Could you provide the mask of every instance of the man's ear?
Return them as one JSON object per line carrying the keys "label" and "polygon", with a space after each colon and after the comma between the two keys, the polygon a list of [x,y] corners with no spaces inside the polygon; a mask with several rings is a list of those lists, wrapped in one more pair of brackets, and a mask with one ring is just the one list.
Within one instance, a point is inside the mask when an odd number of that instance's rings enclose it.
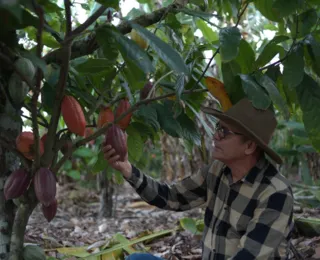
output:
{"label": "man's ear", "polygon": [[250,155],[254,153],[258,146],[254,141],[250,140],[249,139],[246,143],[246,147],[245,152],[246,155]]}

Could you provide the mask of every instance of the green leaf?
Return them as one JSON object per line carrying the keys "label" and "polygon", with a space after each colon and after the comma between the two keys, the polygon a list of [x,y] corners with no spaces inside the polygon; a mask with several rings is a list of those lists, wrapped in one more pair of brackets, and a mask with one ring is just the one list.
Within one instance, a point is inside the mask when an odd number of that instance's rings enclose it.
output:
{"label": "green leaf", "polygon": [[255,54],[250,44],[246,41],[242,39],[241,40],[240,42],[239,53],[235,60],[240,66],[241,67],[241,71],[243,74],[247,74],[253,71],[254,67],[255,59]]}
{"label": "green leaf", "polygon": [[100,151],[98,155],[98,158],[93,168],[92,167],[92,172],[95,173],[101,172],[102,171],[106,169],[107,169],[108,165],[108,162],[105,160],[104,155],[102,151]]}
{"label": "green leaf", "polygon": [[278,35],[280,36],[275,36],[264,48],[256,61],[256,68],[262,67],[263,66],[269,62],[273,57],[279,53],[284,52],[284,51],[283,47],[278,45],[280,43],[289,39],[289,37],[288,36]]}
{"label": "green leaf", "polygon": [[306,42],[307,54],[309,55],[305,55],[310,59],[312,68],[315,74],[316,73],[320,78],[320,41],[317,41],[315,37],[312,35],[308,35],[305,42]]}
{"label": "green leaf", "polygon": [[85,74],[95,74],[100,73],[104,71],[109,71],[112,69],[113,69],[112,63],[107,59],[100,59],[88,58],[86,61],[76,66],[75,69],[79,72]]}
{"label": "green leaf", "polygon": [[42,59],[41,59],[33,53],[31,52],[27,52],[27,51],[25,52],[21,52],[22,56],[32,61],[33,64],[37,67],[41,69],[44,74],[46,74],[47,70],[47,66],[46,62]]}
{"label": "green leaf", "polygon": [[74,156],[85,157],[83,158],[88,157],[93,157],[94,155],[93,151],[89,148],[85,147],[81,147],[79,148],[75,151],[73,153]]}
{"label": "green leaf", "polygon": [[97,0],[95,1],[107,7],[109,7],[113,8],[117,10],[119,10],[119,0]]}
{"label": "green leaf", "polygon": [[141,37],[145,39],[150,46],[159,56],[171,69],[179,73],[183,73],[188,74],[190,73],[187,67],[179,53],[168,44],[159,39],[158,37],[143,27],[137,24],[131,23],[132,28],[134,28]]}
{"label": "green leaf", "polygon": [[164,104],[156,104],[158,119],[159,122],[161,127],[165,132],[174,137],[180,137],[181,131],[182,131],[181,126],[177,120],[173,117],[173,102],[169,101],[165,101]]}
{"label": "green leaf", "polygon": [[125,61],[130,60],[136,64],[140,69],[146,73],[150,73],[155,71],[155,69],[152,63],[149,58],[148,54],[137,44],[133,41],[124,36],[120,33],[115,31],[116,30],[108,30],[109,34],[113,36],[118,43],[118,47]]}
{"label": "green leaf", "polygon": [[278,108],[282,113],[286,120],[288,120],[290,116],[290,113],[287,105],[286,102],[281,95],[277,87],[276,88],[276,83],[269,77],[266,75],[260,74],[262,75],[256,75],[256,78],[258,82],[261,86],[265,88],[269,95],[271,99]]}
{"label": "green leaf", "polygon": [[196,234],[198,230],[197,228],[196,221],[194,219],[190,218],[183,218],[179,220],[181,227],[185,229],[186,230],[190,231],[191,233]]}
{"label": "green leaf", "polygon": [[318,16],[316,10],[312,9],[310,9],[298,15],[299,16],[295,15],[292,23],[289,23],[290,31],[291,29],[291,34],[293,38],[298,38],[303,37],[310,33],[313,27],[317,22],[318,20]]}
{"label": "green leaf", "polygon": [[228,27],[226,28],[222,28],[219,33],[220,43],[220,50],[221,60],[222,62],[226,62],[230,61],[234,59],[238,56],[240,42],[241,38],[241,34],[238,28],[232,27]]}
{"label": "green leaf", "polygon": [[270,2],[273,2],[272,10],[278,14],[279,14],[281,18],[284,17],[286,17],[292,14],[297,10],[302,7],[304,0],[276,0],[274,1],[270,0]]}
{"label": "green leaf", "polygon": [[128,135],[127,142],[128,146],[128,150],[129,158],[134,161],[136,162],[139,161],[139,160],[143,153],[143,148],[144,144],[142,140],[141,136],[138,130],[133,127],[128,127],[126,130],[126,131]]}
{"label": "green leaf", "polygon": [[109,31],[102,27],[97,30],[96,37],[97,41],[99,45],[102,49],[104,58],[105,58],[113,62],[115,62],[116,61],[119,54],[118,45],[116,41],[115,37],[110,37],[109,32]]}
{"label": "green leaf", "polygon": [[201,144],[201,137],[196,125],[194,121],[189,118],[185,113],[181,113],[177,118],[177,120],[179,123],[181,127],[181,136],[185,139],[189,141],[198,146]]}
{"label": "green leaf", "polygon": [[47,32],[43,32],[42,34],[42,38],[43,44],[51,48],[60,48],[61,46],[51,34]]}
{"label": "green leaf", "polygon": [[176,87],[177,99],[179,101],[181,97],[181,93],[182,93],[185,87],[185,78],[184,74],[181,74],[177,79],[175,89]]}
{"label": "green leaf", "polygon": [[320,86],[309,76],[305,73],[303,80],[300,84],[296,89],[297,95],[303,114],[303,121],[308,135],[311,140],[313,145],[318,152],[320,151],[320,105],[319,107],[320,101]]}
{"label": "green leaf", "polygon": [[90,6],[87,4],[81,4],[81,7],[86,10],[89,11],[90,11]]}
{"label": "green leaf", "polygon": [[197,19],[196,22],[197,27],[199,28],[202,33],[204,37],[209,43],[214,42],[218,40],[219,40],[219,38],[217,32],[213,31],[203,20]]}
{"label": "green leaf", "polygon": [[270,107],[271,101],[269,97],[261,86],[256,82],[254,78],[248,75],[242,74],[241,73],[240,77],[242,81],[242,86],[244,90],[244,91],[249,99],[256,108],[265,110]]}
{"label": "green leaf", "polygon": [[242,87],[241,86],[241,80],[237,75],[241,73],[241,69],[238,63],[234,60],[226,63],[222,63],[221,66],[222,73],[224,85],[227,92],[232,103],[233,104],[237,103],[240,100],[244,97],[245,97],[245,94]]}
{"label": "green leaf", "polygon": [[146,81],[146,76],[144,72],[133,62],[131,60],[127,60],[126,62],[126,66],[123,70],[123,75],[124,73],[125,77],[127,80],[131,90],[135,91],[140,89],[145,85]]}
{"label": "green leaf", "polygon": [[260,11],[263,16],[272,21],[279,22],[282,20],[279,11],[273,9],[274,0],[254,0],[255,7]]}
{"label": "green leaf", "polygon": [[77,170],[69,170],[71,171],[67,171],[67,175],[74,179],[75,180],[80,180],[81,178],[81,173]]}
{"label": "green leaf", "polygon": [[56,88],[53,87],[46,82],[45,81],[44,85],[41,90],[43,106],[45,111],[50,114],[51,114],[53,108],[55,103]]}
{"label": "green leaf", "polygon": [[301,45],[298,46],[298,47],[292,50],[292,51],[283,63],[284,67],[283,76],[283,83],[293,88],[300,84],[303,79],[304,75],[304,56],[303,49]]}
{"label": "green leaf", "polygon": [[146,124],[152,126],[155,131],[157,131],[160,129],[160,125],[158,121],[157,106],[156,104],[147,104],[149,105],[144,105],[140,106],[138,110],[135,112],[135,116],[139,118]]}

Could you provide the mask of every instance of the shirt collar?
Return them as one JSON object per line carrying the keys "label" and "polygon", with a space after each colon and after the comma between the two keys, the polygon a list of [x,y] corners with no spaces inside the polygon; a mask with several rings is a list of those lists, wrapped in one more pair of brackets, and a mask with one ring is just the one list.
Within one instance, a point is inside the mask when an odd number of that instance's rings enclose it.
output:
{"label": "shirt collar", "polygon": [[[267,159],[263,156],[263,157],[259,159],[254,167],[249,171],[247,175],[246,175],[241,179],[237,182],[243,182],[248,184],[251,186],[253,185],[263,168],[265,168],[266,164],[268,163]],[[232,183],[232,180],[231,171],[229,167],[225,166],[223,170],[224,170],[224,173],[227,177],[231,185],[236,183]]]}

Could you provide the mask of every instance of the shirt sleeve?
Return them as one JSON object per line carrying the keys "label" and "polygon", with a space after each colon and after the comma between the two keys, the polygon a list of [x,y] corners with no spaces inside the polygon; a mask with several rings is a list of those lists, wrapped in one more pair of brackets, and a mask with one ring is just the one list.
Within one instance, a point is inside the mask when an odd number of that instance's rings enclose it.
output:
{"label": "shirt sleeve", "polygon": [[276,192],[259,203],[254,213],[254,217],[249,224],[245,235],[241,238],[239,247],[240,247],[239,251],[230,259],[235,260],[268,259],[272,257],[281,244],[287,237],[293,221],[293,199],[292,194],[288,191],[284,191],[282,192]]}
{"label": "shirt sleeve", "polygon": [[166,183],[161,183],[148,176],[132,165],[132,174],[130,178],[126,179],[132,187],[133,187],[143,200],[150,204],[163,209],[177,211],[183,211],[191,209],[201,205],[205,203],[207,198],[207,176],[209,167],[207,166],[202,167],[196,174],[187,177],[180,181],[170,185]]}

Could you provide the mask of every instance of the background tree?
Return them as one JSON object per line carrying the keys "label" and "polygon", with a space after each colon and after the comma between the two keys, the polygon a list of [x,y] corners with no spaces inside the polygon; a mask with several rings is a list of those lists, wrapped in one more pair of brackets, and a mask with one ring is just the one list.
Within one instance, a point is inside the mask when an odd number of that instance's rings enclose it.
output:
{"label": "background tree", "polygon": [[[114,114],[114,123],[121,126],[128,136],[129,159],[139,167],[146,167],[148,163],[144,154],[148,147],[161,143],[164,166],[170,165],[168,158],[176,153],[176,158],[190,158],[190,163],[175,165],[170,172],[175,173],[177,166],[181,171],[180,177],[196,167],[199,162],[208,162],[214,119],[204,116],[199,112],[201,103],[210,102],[223,109],[224,100],[220,95],[224,89],[233,104],[246,95],[259,110],[273,106],[280,123],[279,132],[273,146],[286,158],[286,167],[299,166],[303,160],[309,167],[313,179],[319,178],[320,121],[319,116],[320,91],[319,82],[320,70],[319,5],[316,0],[195,1],[157,1],[139,0],[140,8],[131,10],[126,16],[122,15],[118,0],[106,1],[102,0],[80,3],[67,0],[62,1],[0,1],[0,22],[3,26],[0,32],[0,87],[1,92],[0,105],[0,166],[0,227],[1,254],[6,259],[21,259],[25,228],[31,213],[40,201],[45,215],[49,221],[54,217],[56,208],[55,193],[55,181],[63,172],[72,169],[72,158],[80,157],[95,173],[106,171],[108,175],[119,179],[120,174],[109,170],[98,147],[113,122],[97,125],[102,106],[109,107]],[[79,23],[78,10],[85,10],[88,18]],[[81,178],[81,172],[74,167],[73,177]],[[266,35],[266,30],[274,36],[269,39]],[[197,153],[196,162],[189,157]],[[176,149],[171,149],[173,141],[177,143]],[[7,187],[20,187],[6,192]],[[173,175],[165,178],[173,179],[179,176]]]}

